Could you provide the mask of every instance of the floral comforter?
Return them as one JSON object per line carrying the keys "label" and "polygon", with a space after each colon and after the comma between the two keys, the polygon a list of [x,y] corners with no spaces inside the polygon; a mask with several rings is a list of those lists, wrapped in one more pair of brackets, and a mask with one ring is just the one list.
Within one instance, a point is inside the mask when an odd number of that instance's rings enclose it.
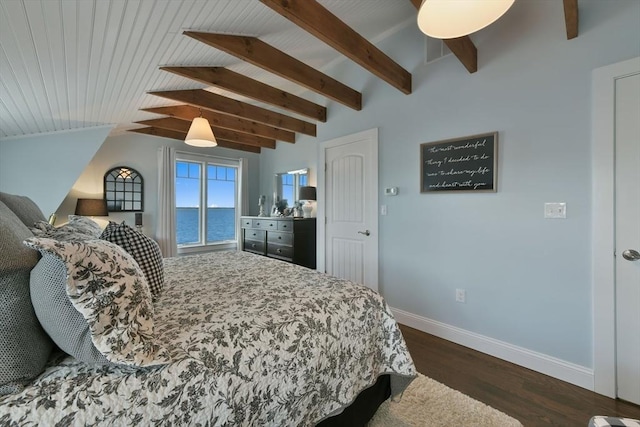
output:
{"label": "floral comforter", "polygon": [[46,371],[21,393],[0,397],[0,426],[74,425],[265,426],[310,426],[348,406],[362,390],[372,385],[381,374],[391,374],[392,396],[401,392],[417,373],[396,322],[382,297],[367,288],[298,266],[243,252],[219,252],[209,254],[165,259],[165,290],[155,304],[155,333],[170,352],[172,363],[160,367],[136,368],[119,365],[87,365],[65,355],[53,357]]}

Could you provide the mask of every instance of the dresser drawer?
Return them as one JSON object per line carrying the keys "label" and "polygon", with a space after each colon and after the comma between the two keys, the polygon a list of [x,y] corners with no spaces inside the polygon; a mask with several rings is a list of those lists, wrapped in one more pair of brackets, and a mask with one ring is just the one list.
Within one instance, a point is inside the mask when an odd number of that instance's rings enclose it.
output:
{"label": "dresser drawer", "polygon": [[278,221],[278,230],[281,231],[288,231],[292,232],[293,230],[293,220],[282,220]]}
{"label": "dresser drawer", "polygon": [[267,233],[267,240],[269,244],[278,244],[291,246],[293,243],[293,233],[281,232],[277,232],[271,231]]}
{"label": "dresser drawer", "polygon": [[273,244],[269,244],[267,248],[267,255],[273,257],[288,261],[291,261],[293,257],[293,246],[288,246]]}
{"label": "dresser drawer", "polygon": [[242,218],[241,223],[242,228],[252,228],[252,226],[253,220],[249,218]]}
{"label": "dresser drawer", "polygon": [[266,232],[265,230],[264,230],[252,228],[248,229],[244,229],[244,239],[247,240],[252,240],[263,241],[265,240]]}
{"label": "dresser drawer", "polygon": [[253,228],[257,228],[269,230],[277,230],[278,226],[278,221],[265,219],[253,219],[252,222],[252,226]]}
{"label": "dresser drawer", "polygon": [[263,241],[245,240],[244,243],[244,250],[250,252],[252,252],[263,255],[265,254],[265,242]]}

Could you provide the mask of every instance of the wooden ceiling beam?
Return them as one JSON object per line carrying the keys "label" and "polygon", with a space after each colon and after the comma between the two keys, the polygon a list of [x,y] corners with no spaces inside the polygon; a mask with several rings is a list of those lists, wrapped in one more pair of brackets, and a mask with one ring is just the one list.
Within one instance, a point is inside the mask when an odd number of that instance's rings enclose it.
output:
{"label": "wooden ceiling beam", "polygon": [[578,37],[579,25],[578,0],[563,0],[564,12],[566,28],[567,39],[569,40]]}
{"label": "wooden ceiling beam", "polygon": [[465,67],[470,73],[475,73],[477,70],[477,48],[468,36],[464,36],[456,38],[443,40],[444,43]]}
{"label": "wooden ceiling beam", "polygon": [[263,108],[236,100],[201,89],[191,89],[189,90],[159,91],[148,92],[149,94],[192,105],[194,106],[261,123],[279,128],[316,137],[316,125],[308,122]]}
{"label": "wooden ceiling beam", "polygon": [[263,83],[222,67],[172,67],[168,66],[159,68],[169,72],[210,85],[218,87],[255,100],[267,103],[325,123],[327,119],[327,111],[326,107],[319,105],[305,99]]}
{"label": "wooden ceiling beam", "polygon": [[[475,73],[477,70],[477,48],[468,36],[458,37],[460,38],[447,39],[443,39],[444,43],[465,67],[470,73]],[[417,10],[419,9],[422,3],[422,0],[411,0],[412,3]]]}
{"label": "wooden ceiling beam", "polygon": [[295,143],[295,133],[248,120],[224,114],[220,114],[207,110],[203,110],[190,105],[175,105],[171,106],[144,108],[140,110],[152,113],[175,117],[186,120],[190,120],[201,115],[208,120],[211,125],[219,128],[223,128],[248,134],[270,138],[286,142]]}
{"label": "wooden ceiling beam", "polygon": [[324,42],[389,84],[406,94],[410,94],[412,89],[412,75],[375,46],[317,2],[313,0],[259,0],[273,10]]}
{"label": "wooden ceiling beam", "polygon": [[266,70],[307,88],[317,93],[358,111],[362,109],[362,94],[358,92],[266,43],[254,37],[190,31],[185,31],[184,34]]}
{"label": "wooden ceiling beam", "polygon": [[[144,128],[128,129],[132,132],[154,136],[184,141],[186,137],[186,133],[170,130],[151,127],[146,127]],[[262,148],[240,144],[230,141],[226,141],[221,139],[217,139],[218,147],[220,147],[238,150],[255,153],[260,153]]]}
{"label": "wooden ceiling beam", "polygon": [[[274,149],[276,145],[275,140],[246,134],[215,127],[212,126],[212,130],[217,140],[219,138],[223,140],[232,141],[241,144]],[[164,118],[145,120],[135,122],[135,123],[162,129],[173,130],[187,134],[191,125],[191,120],[185,120],[173,117],[166,117]]]}

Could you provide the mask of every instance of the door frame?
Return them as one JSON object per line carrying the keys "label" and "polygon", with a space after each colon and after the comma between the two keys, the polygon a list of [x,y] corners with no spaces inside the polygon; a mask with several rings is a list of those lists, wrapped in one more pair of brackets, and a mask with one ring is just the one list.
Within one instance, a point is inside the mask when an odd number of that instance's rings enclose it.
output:
{"label": "door frame", "polygon": [[615,118],[614,114],[615,98],[615,80],[640,72],[640,56],[628,60],[596,69],[592,73],[592,258],[592,281],[593,285],[592,302],[593,324],[593,369],[594,391],[612,398],[617,396],[616,378],[615,297],[615,261],[613,256],[615,248],[615,154]]}
{"label": "door frame", "polygon": [[376,264],[378,267],[375,272],[377,283],[379,276],[379,267],[378,260],[379,256],[378,227],[378,216],[377,212],[378,200],[378,177],[379,173],[378,154],[379,147],[378,134],[378,127],[367,130],[347,135],[323,142],[318,145],[318,155],[317,196],[318,200],[317,209],[317,247],[318,251],[317,256],[317,270],[321,272],[326,272],[326,213],[325,209],[326,203],[326,149],[350,143],[356,140],[368,139],[372,141],[374,148],[372,152],[373,157],[372,161],[375,169],[372,185],[374,190],[371,192],[375,199],[375,211],[372,216],[373,223],[371,228],[374,230],[375,244],[377,255]]}

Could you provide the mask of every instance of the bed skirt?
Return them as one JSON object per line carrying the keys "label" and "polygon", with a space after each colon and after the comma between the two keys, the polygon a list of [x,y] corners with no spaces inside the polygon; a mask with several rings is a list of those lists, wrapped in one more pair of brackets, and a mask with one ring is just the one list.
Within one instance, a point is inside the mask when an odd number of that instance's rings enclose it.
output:
{"label": "bed skirt", "polygon": [[365,426],[374,415],[381,404],[388,399],[391,394],[390,379],[390,375],[381,375],[374,385],[362,391],[356,398],[352,404],[344,409],[342,413],[326,419],[320,422],[316,427],[356,427]]}

